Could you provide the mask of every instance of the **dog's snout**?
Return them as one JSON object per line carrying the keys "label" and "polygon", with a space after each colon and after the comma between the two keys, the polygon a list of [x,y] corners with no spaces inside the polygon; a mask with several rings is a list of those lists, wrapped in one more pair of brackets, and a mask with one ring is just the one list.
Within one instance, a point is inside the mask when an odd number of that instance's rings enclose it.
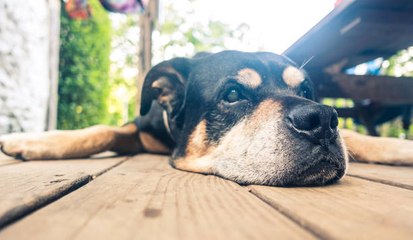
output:
{"label": "dog's snout", "polygon": [[326,106],[319,104],[315,104],[311,105],[306,105],[298,106],[294,107],[288,115],[287,119],[291,128],[295,131],[303,135],[310,140],[315,143],[319,144],[323,146],[328,146],[329,143],[337,138],[337,133],[338,119],[337,112],[331,107]]}

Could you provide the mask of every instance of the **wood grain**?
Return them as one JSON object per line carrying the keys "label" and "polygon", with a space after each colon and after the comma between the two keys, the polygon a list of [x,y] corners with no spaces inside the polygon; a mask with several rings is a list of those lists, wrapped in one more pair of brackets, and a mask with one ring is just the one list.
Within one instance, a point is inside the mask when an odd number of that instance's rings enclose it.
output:
{"label": "wood grain", "polygon": [[39,161],[23,162],[19,164],[6,165],[0,168],[0,174],[1,178],[0,185],[0,228],[24,215],[42,206],[89,182],[93,178],[110,168],[122,162],[126,158],[111,158],[113,159],[56,161]]}
{"label": "wood grain", "polygon": [[274,188],[262,186],[251,186],[253,193],[307,228],[310,229],[323,238],[334,239],[412,239],[413,235],[413,191],[386,185],[352,177],[346,177],[338,184],[325,187],[303,188]]}
{"label": "wood grain", "polygon": [[411,89],[413,89],[413,77],[407,77],[378,76],[337,74],[325,74],[323,75],[317,76],[317,81],[316,86],[319,91],[316,93],[321,97],[344,98],[349,98],[357,100],[369,99],[369,100],[382,103],[395,104],[413,104],[413,96],[411,93]]}
{"label": "wood grain", "polygon": [[151,155],[140,155],[109,171],[92,182],[5,229],[0,235],[0,239],[184,239],[313,239],[314,237],[268,205],[257,198],[246,189],[232,182],[216,177],[179,171],[171,168],[167,162],[167,157],[163,157]]}
{"label": "wood grain", "polygon": [[59,62],[60,40],[60,26],[61,6],[61,2],[56,0],[52,1],[47,1],[48,8],[49,39],[49,76],[49,93],[47,114],[46,129],[49,130],[55,130],[57,126],[58,91],[59,71]]}
{"label": "wood grain", "polygon": [[0,152],[0,167],[6,165],[20,163],[22,162],[19,160],[17,160],[4,154]]}
{"label": "wood grain", "polygon": [[355,163],[351,163],[349,170],[348,175],[353,176],[391,185],[405,188],[413,190],[413,167],[390,166],[374,164]]}

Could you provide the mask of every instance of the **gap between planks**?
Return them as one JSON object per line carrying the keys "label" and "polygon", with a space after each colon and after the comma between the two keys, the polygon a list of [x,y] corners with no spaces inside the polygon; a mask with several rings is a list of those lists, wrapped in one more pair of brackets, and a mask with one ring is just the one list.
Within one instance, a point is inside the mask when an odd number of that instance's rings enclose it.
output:
{"label": "gap between planks", "polygon": [[110,158],[106,158],[101,159],[73,160],[45,161],[29,161],[18,164],[5,165],[0,170],[2,177],[2,182],[0,182],[0,193],[3,197],[0,200],[0,230],[8,225],[41,208],[57,200],[83,186],[87,184],[95,178],[126,161],[127,157]]}
{"label": "gap between planks", "polygon": [[21,163],[23,161],[17,160],[4,154],[0,151],[0,167],[8,165],[13,164]]}
{"label": "gap between planks", "polygon": [[[350,163],[349,172],[345,175],[357,179],[362,179],[365,181],[369,181],[378,184],[400,188],[407,190],[413,190],[413,168],[410,166],[395,166],[375,164],[359,163]],[[255,189],[254,186],[246,186],[247,189],[258,198],[265,202],[292,220],[311,233],[320,238],[326,238],[328,234],[315,228],[309,226],[306,221],[297,216],[294,211],[290,212],[287,208],[283,208],[282,206],[277,204],[265,195]]]}
{"label": "gap between planks", "polygon": [[384,184],[402,188],[406,189],[413,190],[413,166],[393,166],[376,164],[356,163],[351,163],[347,175],[350,176],[372,181]]}
{"label": "gap between planks", "polygon": [[278,188],[263,186],[248,186],[253,194],[285,215],[304,228],[323,239],[410,239],[413,235],[413,192],[407,189],[396,187],[358,178],[347,176],[337,184],[323,187],[303,188]]}

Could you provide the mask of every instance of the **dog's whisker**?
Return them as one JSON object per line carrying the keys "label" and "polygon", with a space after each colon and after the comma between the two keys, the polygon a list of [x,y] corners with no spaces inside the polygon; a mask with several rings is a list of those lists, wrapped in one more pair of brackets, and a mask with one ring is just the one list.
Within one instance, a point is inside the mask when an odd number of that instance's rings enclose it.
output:
{"label": "dog's whisker", "polygon": [[348,155],[350,159],[351,160],[356,161],[356,159],[351,151],[347,151]]}
{"label": "dog's whisker", "polygon": [[314,57],[315,56],[311,56],[311,57],[303,62],[299,68],[299,69],[303,69]]}

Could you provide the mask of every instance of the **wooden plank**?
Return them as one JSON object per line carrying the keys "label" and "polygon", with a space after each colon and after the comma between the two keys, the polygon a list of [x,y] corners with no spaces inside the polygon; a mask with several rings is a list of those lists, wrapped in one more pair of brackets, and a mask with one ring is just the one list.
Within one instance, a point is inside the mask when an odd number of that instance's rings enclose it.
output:
{"label": "wooden plank", "polygon": [[0,166],[3,166],[13,164],[20,163],[18,160],[10,159],[0,159]]}
{"label": "wooden plank", "polygon": [[38,161],[24,162],[20,164],[14,164],[1,167],[0,172],[1,179],[0,184],[0,228],[13,221],[37,209],[85,184],[98,175],[116,165],[122,162],[126,158],[112,158],[112,159],[56,161]]}
{"label": "wooden plank", "polygon": [[351,163],[349,170],[348,175],[375,181],[382,183],[396,186],[413,190],[413,167],[391,166],[381,165],[375,164],[355,163]]}
{"label": "wooden plank", "polygon": [[13,164],[21,163],[21,161],[10,158],[0,158],[0,167],[3,166]]}
{"label": "wooden plank", "polygon": [[315,84],[318,91],[318,97],[349,98],[357,100],[368,99],[378,102],[390,104],[413,104],[413,96],[412,92],[413,86],[413,78],[409,77],[372,76],[358,75],[334,74],[335,75],[317,76]]}
{"label": "wooden plank", "polygon": [[21,163],[21,161],[14,159],[0,152],[0,167],[3,166],[11,164]]}
{"label": "wooden plank", "polygon": [[413,235],[413,191],[386,185],[352,177],[346,177],[338,184],[324,187],[304,188],[274,188],[262,186],[251,186],[252,192],[259,197],[306,227],[314,231],[323,238],[332,239],[412,239]]}
{"label": "wooden plank", "polygon": [[64,197],[7,228],[0,233],[0,239],[159,239],[313,239],[314,237],[287,218],[260,200],[243,188],[233,182],[216,177],[179,171],[171,168],[167,162],[167,157],[152,155],[141,155],[115,168],[73,193]]}
{"label": "wooden plank", "polygon": [[[349,11],[356,8],[359,1],[351,0],[345,1],[332,11],[294,43],[285,51],[282,53],[299,64],[301,64],[309,59],[313,59],[306,65],[306,69],[310,69],[323,67],[317,62],[325,57],[327,51],[322,51],[325,49],[327,50],[331,49],[331,44],[337,41],[338,30],[349,20],[346,19]],[[335,51],[330,51],[330,55],[337,55],[337,52],[341,50],[341,46],[340,48],[335,47]],[[339,44],[334,46],[340,46]],[[319,53],[323,52],[323,54]]]}
{"label": "wooden plank", "polygon": [[[347,61],[342,70],[379,57],[388,57],[400,50],[408,47],[413,44],[413,34],[411,30],[413,27],[413,19],[411,11],[405,11],[386,9],[383,10],[358,8],[350,14],[354,17],[346,25],[342,26],[334,41],[329,43],[329,47],[322,47],[323,55],[319,59],[322,66],[327,67],[332,63],[341,62],[344,58]],[[331,53],[333,49],[337,49],[336,46],[340,46],[340,49]],[[365,57],[370,56],[370,58]]]}
{"label": "wooden plank", "polygon": [[[413,34],[410,30],[413,23],[411,2],[407,0],[399,1],[388,1],[364,0],[362,1],[346,1],[328,15],[284,52],[284,54],[288,56],[299,64],[311,58],[313,59],[306,66],[306,70],[321,70],[331,65],[346,59],[348,65],[354,66],[362,61],[374,59],[362,59],[354,57],[370,52],[386,52],[386,57],[390,53],[394,54],[398,51],[413,45]],[[374,57],[378,57],[381,55],[375,55]]]}
{"label": "wooden plank", "polygon": [[[0,152],[0,166],[8,165],[11,164],[22,163],[25,161],[15,159]],[[107,151],[105,152],[93,155],[89,158],[94,159],[99,159],[112,158],[117,157],[117,154],[113,152]]]}

